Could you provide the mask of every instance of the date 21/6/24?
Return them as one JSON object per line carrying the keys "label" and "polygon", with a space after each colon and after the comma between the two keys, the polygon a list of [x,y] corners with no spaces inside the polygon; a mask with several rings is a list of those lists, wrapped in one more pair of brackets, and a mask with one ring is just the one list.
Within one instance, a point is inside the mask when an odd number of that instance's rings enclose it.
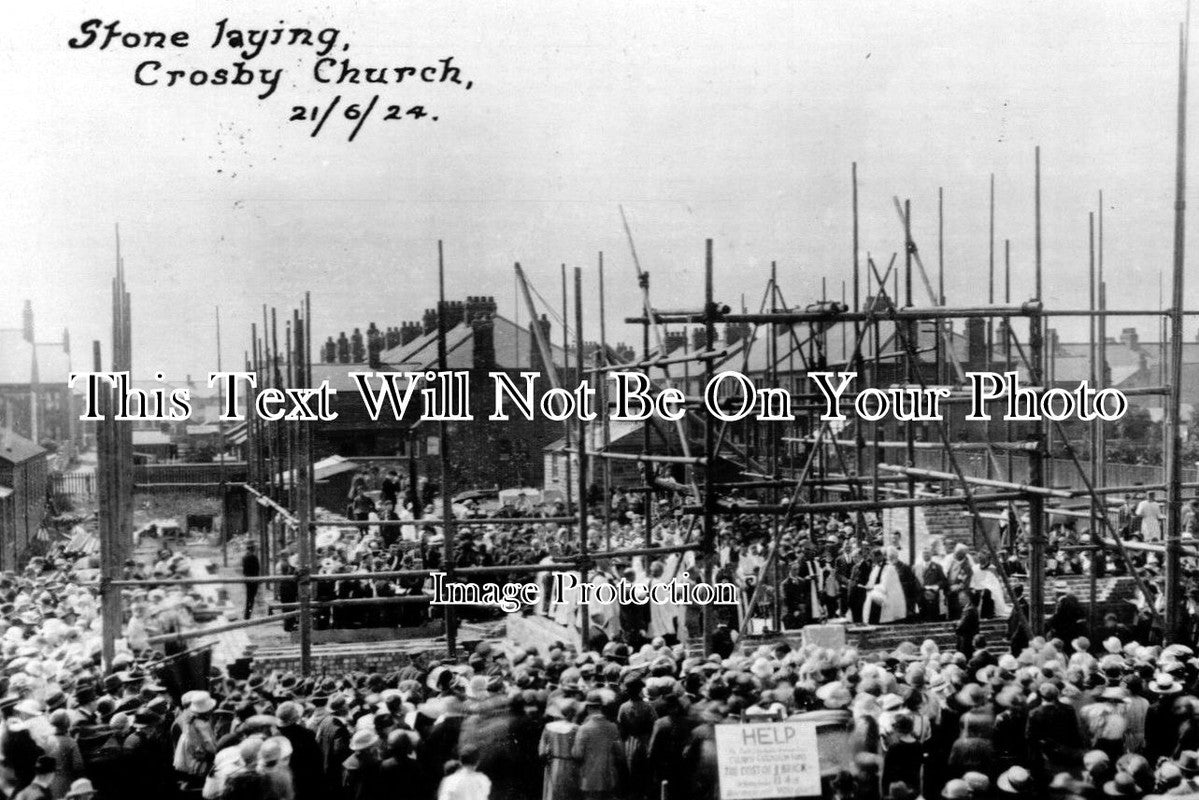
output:
{"label": "date 21/6/24", "polygon": [[317,105],[307,106],[299,105],[293,106],[289,121],[315,123],[310,136],[317,137],[331,118],[343,119],[354,125],[347,139],[352,143],[369,117],[378,112],[383,121],[404,120],[426,120],[437,121],[439,117],[431,115],[422,105],[405,106],[399,105],[390,105],[380,106],[380,96],[375,94],[367,103],[345,103],[341,95],[337,95],[324,107]]}

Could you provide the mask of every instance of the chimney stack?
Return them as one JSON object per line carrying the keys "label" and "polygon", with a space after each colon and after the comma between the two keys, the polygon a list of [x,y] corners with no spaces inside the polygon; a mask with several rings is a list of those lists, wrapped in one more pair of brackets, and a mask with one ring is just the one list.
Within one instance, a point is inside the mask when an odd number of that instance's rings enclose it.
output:
{"label": "chimney stack", "polygon": [[368,327],[366,338],[367,338],[367,355],[368,365],[373,369],[378,369],[383,365],[380,357],[384,347],[384,339],[383,334],[372,320]]}
{"label": "chimney stack", "polygon": [[687,335],[686,331],[670,331],[665,334],[664,343],[665,354],[669,354],[681,348],[685,345],[687,339]]}
{"label": "chimney stack", "polygon": [[446,301],[444,309],[445,330],[449,332],[465,321],[466,311],[465,304],[461,301]]}
{"label": "chimney stack", "polygon": [[536,337],[534,324],[538,324],[541,330],[543,339],[547,342],[552,358],[553,350],[551,335],[551,324],[546,315],[542,314],[539,320],[535,323],[531,323],[529,328],[530,348],[530,354],[529,361],[534,371],[539,371],[545,374],[549,374],[549,370],[553,369],[553,365],[545,365],[542,360]]}
{"label": "chimney stack", "polygon": [[332,336],[329,336],[321,349],[321,359],[322,363],[336,363],[337,359],[337,346]]}
{"label": "chimney stack", "polygon": [[399,330],[399,345],[406,345],[423,335],[424,329],[421,322],[417,321],[410,321],[408,322],[403,322]]}
{"label": "chimney stack", "polygon": [[344,331],[340,332],[336,347],[337,357],[337,362],[343,364],[351,363],[351,354],[350,343]]}
{"label": "chimney stack", "polygon": [[350,354],[351,362],[357,364],[365,362],[366,358],[366,351],[363,334],[359,328],[354,328],[350,338]]}
{"label": "chimney stack", "polygon": [[1120,336],[1120,342],[1131,348],[1134,348],[1138,346],[1139,340],[1137,329],[1134,327],[1127,327],[1122,329]]}
{"label": "chimney stack", "polygon": [[982,370],[987,368],[987,323],[985,319],[979,318],[973,318],[966,321],[967,350],[967,362],[970,370]]}
{"label": "chimney stack", "polygon": [[468,296],[464,309],[467,323],[472,327],[472,367],[478,370],[495,370],[496,360],[494,333],[494,319],[497,307],[493,297],[485,296]]}
{"label": "chimney stack", "polygon": [[434,332],[437,328],[438,314],[436,309],[425,309],[422,316],[422,334],[428,334]]}
{"label": "chimney stack", "polygon": [[731,346],[736,343],[748,339],[750,332],[750,326],[745,323],[726,323],[725,328],[725,341],[727,345]]}
{"label": "chimney stack", "polygon": [[492,320],[497,315],[498,307],[493,296],[468,296],[465,305],[465,320],[470,323],[480,316],[484,316]]}

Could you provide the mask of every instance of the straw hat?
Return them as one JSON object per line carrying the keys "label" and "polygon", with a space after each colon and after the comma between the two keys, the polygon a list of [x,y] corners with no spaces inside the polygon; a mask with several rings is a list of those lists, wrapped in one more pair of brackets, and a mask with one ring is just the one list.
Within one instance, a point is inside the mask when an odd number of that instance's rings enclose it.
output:
{"label": "straw hat", "polygon": [[189,693],[191,696],[187,703],[188,710],[194,713],[201,714],[210,712],[215,708],[216,703],[212,696],[206,691],[197,691]]}
{"label": "straw hat", "polygon": [[364,729],[356,732],[351,739],[350,744],[350,749],[355,752],[362,751],[378,745],[380,739],[373,729]]}
{"label": "straw hat", "polygon": [[89,800],[95,796],[96,792],[91,781],[87,778],[81,778],[74,781],[71,785],[69,790],[64,797],[70,799]]}
{"label": "straw hat", "polygon": [[999,776],[997,780],[997,788],[1001,791],[1013,794],[1028,793],[1032,787],[1032,777],[1028,770],[1020,766],[1013,766]]}

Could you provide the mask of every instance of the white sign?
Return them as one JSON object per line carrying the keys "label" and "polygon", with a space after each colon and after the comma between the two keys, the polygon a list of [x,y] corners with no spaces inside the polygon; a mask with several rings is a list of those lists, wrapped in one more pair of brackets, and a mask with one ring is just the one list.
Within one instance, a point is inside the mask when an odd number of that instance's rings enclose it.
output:
{"label": "white sign", "polygon": [[841,624],[817,625],[805,625],[802,629],[802,641],[804,645],[811,645],[821,648],[839,649],[844,648],[847,642],[845,625]]}
{"label": "white sign", "polygon": [[819,796],[821,792],[816,726],[809,722],[778,722],[715,726],[721,800],[759,800],[805,796]]}

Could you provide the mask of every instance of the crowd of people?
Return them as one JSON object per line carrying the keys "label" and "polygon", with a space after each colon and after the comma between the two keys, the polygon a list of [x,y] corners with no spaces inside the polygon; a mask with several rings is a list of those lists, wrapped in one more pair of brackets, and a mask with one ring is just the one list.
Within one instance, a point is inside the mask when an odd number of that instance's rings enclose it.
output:
{"label": "crowd of people", "polygon": [[[1094,630],[1079,599],[1063,592],[1040,637],[1031,635],[1021,586],[1024,542],[1018,520],[1009,520],[997,561],[969,546],[931,544],[914,558],[875,515],[803,517],[775,532],[772,519],[748,514],[719,521],[718,576],[741,585],[744,604],[720,611],[715,637],[703,643],[696,608],[590,606],[591,639],[525,648],[505,639],[483,642],[452,660],[432,653],[398,661],[388,670],[310,676],[233,664],[187,675],[177,667],[190,652],[177,635],[196,627],[195,615],[223,601],[212,586],[176,583],[125,589],[123,635],[112,663],[102,663],[97,561],[57,545],[19,571],[0,573],[0,798],[94,800],[196,798],[211,800],[434,800],[715,799],[720,796],[716,726],[775,720],[809,721],[819,730],[823,796],[851,800],[1145,797],[1199,792],[1199,658],[1189,645],[1163,645],[1153,619],[1162,599],[1153,591],[1131,615],[1107,614]],[[560,508],[484,510],[469,502],[454,509],[461,516],[492,516],[455,544],[456,566],[548,563],[578,553],[577,531],[551,523],[505,523],[504,517],[560,514]],[[369,526],[325,535],[317,544],[318,565],[327,575],[437,566],[445,553],[438,529]],[[798,636],[747,636],[775,626],[791,630],[813,621],[901,622],[915,619],[956,619],[954,643],[908,642],[882,652],[802,643]],[[1149,558],[1093,557],[1082,535],[1066,524],[1052,528],[1050,554],[1111,575],[1137,570],[1154,584]],[[645,509],[625,495],[596,517],[588,536],[616,550],[646,541]],[[595,577],[651,582],[694,571],[690,553],[602,561]],[[205,576],[206,563],[164,548],[152,560],[127,562],[124,576],[152,580]],[[404,625],[405,603],[318,611],[318,625]],[[422,579],[325,580],[329,598],[427,592]],[[653,509],[648,534],[655,545],[677,544],[688,537],[688,521],[663,507]],[[581,606],[548,603],[524,609],[577,627]],[[979,618],[1008,616],[1006,639],[980,637]],[[294,556],[284,549],[271,571],[295,569]],[[257,553],[247,547],[243,570],[261,571]]]}
{"label": "crowd of people", "polygon": [[[1027,605],[1021,584],[1026,578],[1028,558],[1027,523],[1013,513],[1003,514],[992,535],[997,551],[980,542],[925,541],[912,556],[913,543],[898,531],[888,531],[880,514],[800,515],[776,529],[773,518],[751,514],[717,518],[715,579],[740,587],[741,607],[717,609],[717,615],[730,629],[756,633],[799,629],[808,624],[831,621],[874,624],[943,620],[956,620],[966,641],[981,619],[1021,616],[1012,612]],[[319,580],[315,585],[316,601],[420,596],[430,590],[427,579],[372,580],[365,574],[398,570],[445,569],[446,552],[440,528],[406,524],[380,524],[336,533],[325,529],[317,539],[314,565],[317,575],[355,574],[344,580]],[[505,522],[505,518],[560,517],[566,513],[561,501],[515,507],[465,500],[454,504],[454,516],[488,523],[458,528],[451,554],[455,568],[562,562],[579,555],[578,533],[573,525]],[[1046,576],[1055,580],[1094,573],[1099,577],[1140,574],[1149,590],[1127,622],[1146,643],[1161,637],[1152,611],[1163,602],[1158,556],[1140,550],[1125,558],[1104,548],[1091,548],[1085,520],[1065,516],[1047,531]],[[647,508],[647,495],[615,491],[607,499],[597,489],[591,498],[590,551],[657,546],[670,548],[699,537],[669,494]],[[364,470],[353,479],[345,513],[356,521],[406,523],[414,520],[414,504],[421,505],[425,519],[441,519],[436,487],[421,483],[414,492],[395,471]],[[659,635],[671,642],[690,640],[700,633],[697,609],[590,605],[590,627],[612,638],[619,632],[633,645]],[[439,612],[426,604],[399,602],[374,605],[317,606],[317,628],[420,625]],[[663,583],[684,575],[698,581],[701,572],[693,552],[656,559],[598,559],[591,580]],[[1152,538],[1152,491],[1143,497],[1129,494],[1112,515],[1127,540]],[[536,611],[570,627],[580,627],[578,604],[550,602],[549,572],[536,576],[546,587]],[[297,553],[285,548],[278,553],[272,572],[292,575],[299,567]],[[295,584],[281,584],[276,601],[294,609]],[[1184,509],[1184,536],[1194,536],[1196,503]],[[1199,594],[1196,590],[1187,623],[1199,636]],[[250,552],[246,575],[259,574],[258,555]],[[1014,623],[1008,633],[1020,645],[1023,629]],[[493,609],[475,609],[475,615],[499,614]],[[514,572],[512,581],[528,579]]]}
{"label": "crowd of people", "polygon": [[[164,678],[164,634],[186,628],[200,586],[130,590],[130,621],[113,664],[101,665],[94,562],[55,550],[20,573],[0,574],[3,674],[0,678],[0,793],[20,800],[197,797],[226,800],[423,798],[714,798],[720,795],[714,726],[766,720],[809,720],[820,727],[824,795],[839,798],[1143,797],[1152,792],[1199,791],[1199,659],[1190,647],[1139,644],[1126,626],[1065,639],[1066,624],[1084,624],[1078,601],[1066,597],[1046,637],[1031,638],[1018,652],[986,640],[970,653],[925,641],[882,652],[778,643],[748,643],[731,632],[728,649],[704,657],[659,635],[631,645],[620,631],[601,646],[518,648],[506,641],[484,642],[458,660],[421,656],[383,672],[300,677],[289,672],[207,673],[202,687],[176,692]],[[153,565],[133,565],[132,571],[164,578],[194,574],[186,556],[162,553]]]}

